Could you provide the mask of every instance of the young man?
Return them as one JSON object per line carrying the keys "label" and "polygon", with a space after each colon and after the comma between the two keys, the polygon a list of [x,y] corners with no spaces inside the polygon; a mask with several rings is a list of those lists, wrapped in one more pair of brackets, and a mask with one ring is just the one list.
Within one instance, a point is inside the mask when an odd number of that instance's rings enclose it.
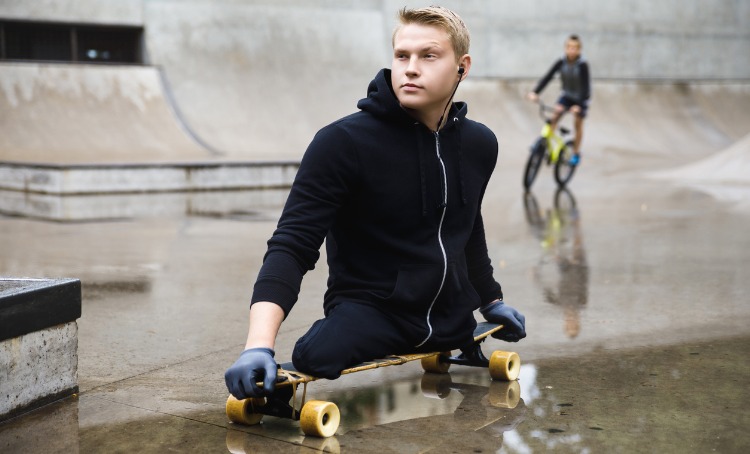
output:
{"label": "young man", "polygon": [[577,35],[570,35],[565,43],[565,55],[555,62],[547,73],[538,83],[534,90],[528,94],[528,98],[534,102],[538,102],[540,94],[556,73],[560,72],[563,92],[557,102],[551,121],[552,130],[556,129],[557,124],[562,115],[569,110],[574,114],[575,137],[574,142],[574,155],[571,159],[571,165],[577,165],[580,160],[580,147],[583,135],[583,123],[586,116],[591,92],[590,76],[588,64],[581,54],[581,41]]}
{"label": "young man", "polygon": [[473,311],[478,308],[487,320],[504,324],[503,339],[515,342],[526,336],[524,316],[502,302],[502,287],[493,279],[480,209],[483,196],[497,159],[497,139],[487,127],[467,119],[465,103],[450,104],[455,88],[470,71],[469,35],[461,19],[448,9],[434,7],[400,11],[400,23],[393,34],[393,69],[382,69],[368,87],[368,97],[358,102],[359,111],[320,129],[305,153],[277,227],[270,241],[252,296],[246,349],[224,375],[228,390],[239,399],[272,393],[277,371],[273,348],[280,325],[296,301],[303,276],[319,259],[319,248],[325,238],[329,270],[328,288],[324,298],[324,318],[315,322],[294,348],[292,360],[297,370],[333,380],[347,367],[388,354],[456,349],[470,345],[476,323]]}

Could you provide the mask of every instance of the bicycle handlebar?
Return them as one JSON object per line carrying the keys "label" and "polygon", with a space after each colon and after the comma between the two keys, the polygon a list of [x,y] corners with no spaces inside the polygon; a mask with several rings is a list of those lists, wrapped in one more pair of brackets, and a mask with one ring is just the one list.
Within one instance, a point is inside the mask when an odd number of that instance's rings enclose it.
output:
{"label": "bicycle handlebar", "polygon": [[[535,101],[539,106],[539,112],[540,116],[545,122],[549,124],[551,123],[551,119],[545,115],[545,112],[554,112],[555,108],[547,105],[540,99]],[[561,134],[566,135],[571,131],[569,129],[558,125]]]}
{"label": "bicycle handlebar", "polygon": [[548,106],[540,99],[535,102],[539,105],[539,111],[541,117],[546,119],[545,115],[544,117],[544,112],[554,112],[554,107]]}

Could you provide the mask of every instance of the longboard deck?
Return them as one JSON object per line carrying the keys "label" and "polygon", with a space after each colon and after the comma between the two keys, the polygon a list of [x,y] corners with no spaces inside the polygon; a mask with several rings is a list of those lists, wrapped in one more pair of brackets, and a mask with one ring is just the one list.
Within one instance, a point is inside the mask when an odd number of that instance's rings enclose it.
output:
{"label": "longboard deck", "polygon": [[[427,353],[417,353],[398,355],[390,355],[386,357],[362,363],[342,371],[342,375],[389,366],[406,364],[405,363],[434,356],[443,352],[429,352]],[[301,384],[319,380],[320,378],[297,371],[291,362],[287,362],[279,365],[277,384],[278,387],[288,386]],[[504,325],[488,322],[478,323],[473,333],[474,341],[479,342],[496,332],[502,329]]]}

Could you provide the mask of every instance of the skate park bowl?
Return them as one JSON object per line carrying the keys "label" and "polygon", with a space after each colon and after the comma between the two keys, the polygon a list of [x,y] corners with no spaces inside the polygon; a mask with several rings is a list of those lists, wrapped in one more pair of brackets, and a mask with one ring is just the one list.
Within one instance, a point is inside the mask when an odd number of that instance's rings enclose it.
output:
{"label": "skate park bowl", "polygon": [[[456,1],[442,3],[459,11],[471,30],[473,64],[455,99],[468,102],[470,118],[486,124],[497,136],[500,156],[482,206],[488,249],[507,298],[527,316],[529,337],[516,345],[523,362],[516,408],[497,408],[488,377],[454,372],[428,400],[418,392],[422,372],[406,366],[321,384],[314,397],[336,399],[349,412],[331,443],[362,452],[456,450],[527,452],[548,449],[601,452],[652,450],[745,452],[748,445],[743,425],[749,398],[738,383],[745,383],[749,311],[747,218],[750,205],[750,60],[750,3],[725,0],[603,2],[538,0]],[[227,422],[223,407],[228,395],[221,374],[235,360],[247,333],[247,303],[264,253],[307,145],[320,128],[355,110],[375,73],[391,64],[391,33],[400,3],[389,0],[346,1],[258,0],[150,0],[33,2],[11,0],[0,2],[0,22],[132,27],[141,30],[142,61],[136,64],[0,60],[0,278],[81,280],[81,317],[66,332],[77,339],[77,387],[75,395],[0,424],[0,451],[71,451],[277,451],[332,448],[281,422],[242,427]],[[524,98],[562,51],[566,36],[578,32],[593,74],[593,96],[586,123],[582,163],[567,193],[559,194],[549,173],[538,176],[533,188],[541,223],[526,220],[521,176],[530,147],[543,126],[537,107]],[[306,275],[298,303],[278,333],[277,359],[288,360],[296,340],[320,317],[327,278],[324,251],[318,265]],[[548,105],[556,101],[561,83],[554,79],[541,96]],[[572,288],[580,290],[572,307],[559,295]],[[556,206],[566,196],[570,207]]]}
{"label": "skate park bowl", "polygon": [[[332,1],[313,6],[303,2],[227,1],[218,6],[210,1],[178,2],[128,0],[111,9],[89,2],[65,2],[47,9],[12,1],[0,7],[0,19],[96,23],[124,25],[143,28],[143,66],[0,61],[0,162],[57,165],[96,165],[111,169],[124,164],[139,164],[145,172],[171,171],[169,165],[222,164],[225,174],[208,177],[221,182],[239,163],[297,163],[318,128],[355,110],[356,101],[366,95],[366,86],[379,69],[390,65],[390,36],[399,4],[389,1],[339,5]],[[460,87],[455,99],[469,101],[470,117],[488,125],[497,135],[506,159],[523,158],[523,150],[539,128],[537,112],[523,97],[562,50],[562,42],[572,29],[583,37],[583,52],[592,67],[593,93],[585,145],[609,160],[647,154],[671,158],[677,168],[724,151],[748,134],[750,61],[731,57],[750,53],[747,26],[750,7],[721,0],[707,16],[706,5],[697,1],[692,11],[677,0],[635,9],[623,4],[566,8],[548,0],[517,3],[447,2],[459,10],[471,29],[473,63],[470,76]],[[180,185],[160,185],[151,179],[133,182],[136,187],[118,188],[99,183],[103,192],[204,190],[184,182],[190,176],[182,176]],[[291,184],[288,175],[271,182],[238,171],[236,179],[212,188],[265,187]],[[80,187],[21,188],[8,182],[2,189],[55,193],[85,193]],[[748,168],[744,152],[728,153],[734,168]],[[553,81],[545,92],[549,104],[555,100],[560,83]],[[16,170],[13,174],[24,182],[35,179]],[[678,17],[664,16],[672,8],[681,12]],[[711,178],[723,179],[715,165]],[[7,172],[0,181],[12,179]],[[700,55],[713,55],[709,62]]]}

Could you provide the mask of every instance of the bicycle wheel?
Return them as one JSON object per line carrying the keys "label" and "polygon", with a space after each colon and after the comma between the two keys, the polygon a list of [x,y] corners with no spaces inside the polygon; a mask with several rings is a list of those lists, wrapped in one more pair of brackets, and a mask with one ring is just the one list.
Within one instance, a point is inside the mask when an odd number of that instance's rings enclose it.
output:
{"label": "bicycle wheel", "polygon": [[530,154],[525,169],[523,183],[525,189],[528,190],[531,186],[535,179],[544,158],[545,150],[545,140],[541,137],[532,145]]}
{"label": "bicycle wheel", "polygon": [[558,157],[558,159],[555,165],[554,176],[559,186],[564,186],[569,182],[573,175],[577,166],[569,164],[573,154],[573,141],[571,140],[566,142]]}

